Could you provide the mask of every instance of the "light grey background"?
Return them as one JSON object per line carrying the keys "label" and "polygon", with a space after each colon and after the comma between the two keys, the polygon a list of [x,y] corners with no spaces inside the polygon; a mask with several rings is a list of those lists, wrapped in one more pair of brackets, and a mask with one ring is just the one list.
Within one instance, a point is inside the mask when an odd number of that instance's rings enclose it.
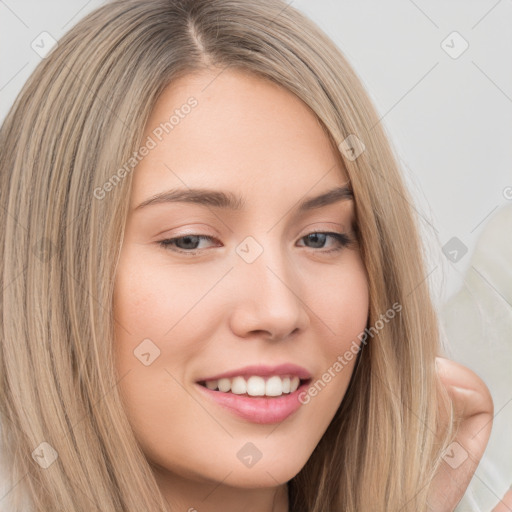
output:
{"label": "light grey background", "polygon": [[[512,0],[456,0],[448,2],[437,0],[357,0],[296,0],[291,3],[317,22],[342,50],[366,86],[400,159],[406,180],[415,199],[415,207],[420,215],[423,238],[429,257],[427,278],[440,307],[459,290],[471,265],[470,259],[478,237],[493,216],[512,204]],[[20,89],[41,58],[30,46],[45,30],[57,40],[83,16],[104,3],[97,0],[22,1],[0,0],[0,121],[4,118]],[[500,466],[501,456],[511,461],[511,424],[512,402],[507,399],[499,404],[487,461],[472,483],[478,493],[487,492],[486,501],[468,500],[457,509],[490,512],[489,503],[498,503],[494,496],[502,496],[505,482],[512,483],[509,467]],[[512,355],[509,347],[500,356],[490,356],[485,374],[478,358],[471,356],[474,346],[464,346],[464,340],[456,340],[453,356],[479,372],[484,380],[492,380],[490,365],[495,364],[512,369]],[[442,253],[442,247],[455,236],[469,250],[456,262],[451,261]],[[503,346],[512,347],[511,332],[499,334]],[[465,40],[469,46],[459,57],[452,58]],[[503,229],[503,238],[512,238],[512,228]]]}

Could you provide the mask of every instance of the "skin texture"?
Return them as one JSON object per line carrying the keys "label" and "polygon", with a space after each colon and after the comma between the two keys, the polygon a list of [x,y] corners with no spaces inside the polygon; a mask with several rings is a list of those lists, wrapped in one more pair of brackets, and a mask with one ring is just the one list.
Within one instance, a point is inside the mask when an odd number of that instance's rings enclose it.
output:
{"label": "skin texture", "polygon": [[[151,114],[143,140],[154,136],[154,131],[193,96],[199,102],[144,157],[134,172],[126,230],[116,275],[114,297],[116,371],[121,375],[120,390],[133,431],[151,465],[164,496],[178,510],[208,512],[287,512],[288,506],[286,483],[301,470],[331,421],[345,394],[356,359],[352,359],[320,393],[281,423],[264,425],[241,419],[204,396],[196,382],[208,376],[254,364],[272,365],[289,362],[304,366],[316,381],[355,341],[366,325],[369,301],[367,277],[353,232],[354,216],[353,202],[345,200],[300,214],[297,210],[298,202],[347,183],[343,163],[311,111],[292,94],[274,84],[238,71],[214,71],[184,76],[165,89]],[[439,357],[438,370],[461,423],[457,440],[469,453],[469,463],[454,470],[443,462],[431,492],[433,511],[451,511],[461,499],[487,443],[492,423],[492,400],[484,383],[469,369]],[[135,210],[136,206],[155,195],[174,188],[185,189],[201,187],[229,192],[243,197],[245,208],[237,211],[187,202],[154,204]],[[263,251],[251,264],[244,260],[235,249],[250,235]],[[236,454],[250,441],[262,456],[257,463],[247,468]],[[305,236],[314,233],[346,233],[353,242],[345,247],[332,236],[317,239]],[[213,239],[193,239],[178,239],[173,246],[161,247],[160,240],[201,234]],[[150,353],[144,365],[135,354]]]}
{"label": "skin texture", "polygon": [[[331,235],[318,240],[305,235],[315,232],[345,233],[353,240],[354,209],[352,201],[345,200],[300,214],[296,211],[298,202],[347,183],[341,159],[313,114],[297,97],[276,85],[250,75],[231,71],[188,75],[173,83],[162,94],[150,117],[144,139],[192,96],[199,102],[136,167],[130,201],[132,209],[154,195],[173,188],[185,189],[201,187],[232,192],[245,200],[244,210],[236,211],[184,202],[150,205],[129,213],[115,284],[116,364],[120,376],[130,372],[121,382],[121,392],[133,430],[154,470],[159,484],[169,502],[179,510],[281,512],[289,510],[285,484],[304,466],[340,405],[352,374],[355,358],[313,399],[281,423],[262,425],[239,418],[202,395],[196,380],[252,364],[272,365],[289,362],[305,367],[316,380],[349,348],[366,325],[369,301],[366,272],[356,243],[345,247]],[[189,234],[212,236],[214,241],[202,239],[194,256],[171,250],[195,246],[190,242],[165,248],[158,241]],[[246,237],[251,235],[264,250],[256,260],[248,264],[235,250]],[[160,349],[160,355],[146,367],[133,352],[147,337]],[[250,441],[263,455],[257,463],[247,468],[236,453]]]}

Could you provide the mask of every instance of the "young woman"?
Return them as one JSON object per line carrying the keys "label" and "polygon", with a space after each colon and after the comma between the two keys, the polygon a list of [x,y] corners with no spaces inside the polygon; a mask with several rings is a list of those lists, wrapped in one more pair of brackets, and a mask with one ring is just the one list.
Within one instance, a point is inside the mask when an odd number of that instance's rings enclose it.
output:
{"label": "young woman", "polygon": [[278,0],[122,0],[105,5],[77,24],[38,67],[17,99],[1,129],[0,181],[2,326],[0,359],[2,392],[0,396],[4,456],[13,484],[4,500],[12,510],[101,511],[295,512],[452,510],[462,496],[485,448],[492,421],[492,401],[483,382],[473,372],[442,357],[415,221],[393,153],[370,100],[343,55],[323,33],[295,9]]}

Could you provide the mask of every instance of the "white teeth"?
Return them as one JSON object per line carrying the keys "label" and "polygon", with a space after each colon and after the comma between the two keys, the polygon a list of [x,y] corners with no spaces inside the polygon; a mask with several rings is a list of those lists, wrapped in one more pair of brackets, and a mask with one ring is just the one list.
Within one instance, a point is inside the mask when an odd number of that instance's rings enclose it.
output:
{"label": "white teeth", "polygon": [[283,392],[283,386],[281,378],[277,376],[271,376],[267,381],[265,385],[265,394],[268,396],[280,396]]}
{"label": "white teeth", "polygon": [[208,381],[206,382],[206,386],[208,389],[215,390],[217,387],[217,381]]}
{"label": "white teeth", "polygon": [[300,380],[298,376],[289,377],[271,376],[266,379],[260,376],[251,376],[246,380],[243,376],[238,376],[231,379],[227,378],[223,378],[216,380],[206,381],[206,387],[211,390],[218,390],[222,392],[231,392],[238,395],[247,394],[250,396],[279,396],[294,392],[300,386]]}
{"label": "white teeth", "polygon": [[222,378],[218,380],[218,386],[219,390],[223,392],[227,392],[230,391],[231,386],[231,382],[230,379],[226,378]]}
{"label": "white teeth", "polygon": [[232,393],[237,394],[243,394],[247,393],[247,384],[244,378],[242,377],[234,377],[230,386],[231,390]]}
{"label": "white teeth", "polygon": [[296,376],[292,378],[290,385],[290,392],[294,392],[299,386],[300,382],[300,379]]}
{"label": "white teeth", "polygon": [[247,381],[247,393],[251,396],[261,396],[265,395],[265,380],[261,377],[255,376],[251,376]]}

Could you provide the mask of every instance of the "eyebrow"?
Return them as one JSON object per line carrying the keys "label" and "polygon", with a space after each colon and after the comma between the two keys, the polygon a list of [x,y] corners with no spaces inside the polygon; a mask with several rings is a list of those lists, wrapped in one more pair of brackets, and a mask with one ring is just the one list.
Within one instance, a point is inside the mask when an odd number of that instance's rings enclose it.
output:
{"label": "eyebrow", "polygon": [[[228,209],[236,211],[242,210],[245,204],[243,199],[233,193],[208,189],[192,188],[194,189],[176,189],[163,192],[153,196],[147,199],[134,208],[134,212],[150,205],[166,203],[183,202],[191,203],[223,209]],[[329,190],[317,196],[305,199],[299,202],[297,209],[299,212],[303,212],[327,206],[340,201],[353,200],[353,192],[349,186],[341,186]]]}

